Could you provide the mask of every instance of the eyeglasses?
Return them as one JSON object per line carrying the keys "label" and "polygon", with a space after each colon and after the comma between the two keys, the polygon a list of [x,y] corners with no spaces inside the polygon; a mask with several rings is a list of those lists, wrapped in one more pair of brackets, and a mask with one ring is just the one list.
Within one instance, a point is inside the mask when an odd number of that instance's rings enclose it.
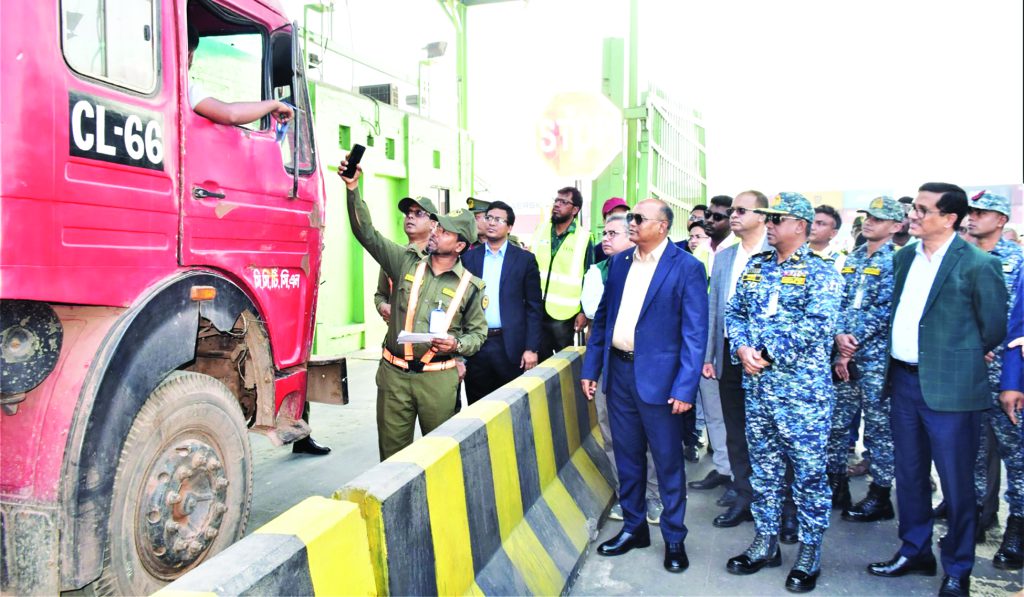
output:
{"label": "eyeglasses", "polygon": [[555,206],[563,207],[568,206],[575,205],[571,200],[567,200],[560,198],[556,198],[553,202]]}
{"label": "eyeglasses", "polygon": [[408,218],[421,219],[429,216],[429,212],[422,210],[418,210],[410,209],[405,213],[405,217]]}
{"label": "eyeglasses", "polygon": [[730,217],[735,214],[741,217],[745,215],[752,210],[746,208],[740,207],[735,208],[729,208],[726,213]]}
{"label": "eyeglasses", "polygon": [[795,217],[787,216],[780,214],[766,214],[766,221],[774,225],[780,225],[783,220],[796,220],[801,219]]}
{"label": "eyeglasses", "polygon": [[637,213],[627,213],[626,216],[627,221],[634,223],[638,226],[642,225],[646,221],[654,221],[663,222],[667,220],[662,219],[649,218]]}
{"label": "eyeglasses", "polygon": [[712,219],[719,222],[728,219],[730,214],[728,212],[725,214],[714,212],[709,212],[705,217],[705,221]]}
{"label": "eyeglasses", "polygon": [[602,237],[613,238],[617,236],[622,235],[622,233],[617,231],[611,230],[606,230],[602,232]]}
{"label": "eyeglasses", "polygon": [[913,206],[913,212],[919,217],[923,219],[932,213],[942,213],[941,210],[935,209],[931,209],[914,204]]}
{"label": "eyeglasses", "polygon": [[487,215],[484,217],[487,223],[502,224],[508,224],[508,220],[497,216]]}

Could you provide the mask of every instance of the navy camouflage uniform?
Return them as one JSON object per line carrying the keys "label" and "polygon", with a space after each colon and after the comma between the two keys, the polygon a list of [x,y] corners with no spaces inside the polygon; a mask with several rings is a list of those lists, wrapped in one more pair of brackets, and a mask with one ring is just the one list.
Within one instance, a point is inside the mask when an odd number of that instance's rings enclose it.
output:
{"label": "navy camouflage uniform", "polygon": [[[996,440],[997,448],[1007,470],[1007,487],[1005,498],[1009,505],[1010,516],[1024,516],[1024,425],[1021,421],[1015,427],[1001,407],[998,399],[1005,343],[992,350],[996,358],[988,365],[988,378],[992,393],[992,406],[982,413],[982,429],[991,424]],[[990,253],[1000,259],[1008,293],[1008,312],[1012,309],[1016,296],[1016,282],[1024,267],[1024,249],[1010,241],[1001,238]],[[975,485],[977,504],[981,506],[986,494],[988,468],[987,463],[988,450],[993,449],[989,444],[987,431],[980,434],[979,451],[975,466]],[[986,208],[976,204],[971,207]]]}
{"label": "navy camouflage uniform", "polygon": [[743,384],[746,394],[746,434],[750,452],[754,498],[751,508],[758,533],[773,536],[778,534],[785,489],[786,458],[792,463],[794,471],[793,493],[798,510],[799,538],[805,544],[820,545],[829,521],[832,494],[826,479],[826,450],[835,398],[830,369],[830,351],[839,309],[842,281],[832,264],[818,256],[805,244],[780,265],[773,250],[760,253],[751,258],[726,309],[725,320],[730,340],[733,363],[739,363],[737,348],[747,346],[763,350],[774,362],[757,375],[744,374]]}
{"label": "navy camouflage uniform", "polygon": [[894,281],[893,258],[896,248],[889,240],[871,256],[867,256],[867,244],[862,245],[849,255],[841,272],[845,282],[836,334],[851,334],[857,339],[859,346],[852,359],[860,375],[859,379],[835,383],[836,399],[828,448],[828,473],[846,475],[849,426],[857,412],[863,409],[865,430],[864,441],[870,455],[870,473],[875,484],[882,487],[891,487],[894,474],[894,451],[890,421],[890,403],[884,396],[885,372],[888,358],[887,342]]}

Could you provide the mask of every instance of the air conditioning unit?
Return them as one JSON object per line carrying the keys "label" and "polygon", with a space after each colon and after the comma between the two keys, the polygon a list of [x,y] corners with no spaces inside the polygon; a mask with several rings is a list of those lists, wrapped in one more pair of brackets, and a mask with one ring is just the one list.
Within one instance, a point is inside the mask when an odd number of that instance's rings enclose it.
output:
{"label": "air conditioning unit", "polygon": [[396,107],[398,106],[398,89],[397,85],[391,84],[379,84],[377,85],[368,85],[359,87],[359,93],[366,96],[386,104]]}

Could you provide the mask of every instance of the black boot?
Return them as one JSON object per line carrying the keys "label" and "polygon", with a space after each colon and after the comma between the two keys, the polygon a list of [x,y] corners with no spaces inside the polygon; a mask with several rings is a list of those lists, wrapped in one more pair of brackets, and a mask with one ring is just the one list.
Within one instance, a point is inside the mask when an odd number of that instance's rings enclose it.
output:
{"label": "black boot", "polygon": [[301,454],[320,455],[327,455],[331,450],[329,447],[322,445],[315,441],[310,435],[306,437],[296,441],[292,444],[293,448],[292,449],[293,453]]}
{"label": "black boot", "polygon": [[832,508],[845,511],[850,509],[852,502],[852,498],[850,493],[848,477],[845,473],[828,473],[828,484],[832,490]]}
{"label": "black boot", "polygon": [[975,536],[976,543],[984,543],[987,539],[986,535],[987,531],[998,525],[998,516],[996,512],[992,512],[990,515],[986,516],[984,512],[984,506],[977,506],[977,511],[976,538]]}
{"label": "black boot", "polygon": [[749,547],[743,554],[729,559],[727,563],[727,572],[739,575],[747,575],[755,573],[765,567],[777,567],[781,565],[781,553],[777,537],[758,533]]}
{"label": "black boot", "polygon": [[792,592],[808,592],[814,590],[818,578],[820,574],[820,566],[821,546],[801,543],[797,558],[791,571],[787,577],[785,585],[786,589]]}
{"label": "black boot", "polygon": [[779,540],[783,543],[788,544],[795,544],[798,540],[798,532],[799,528],[796,507],[788,507],[784,505],[782,512]]}
{"label": "black boot", "polygon": [[1020,570],[1024,565],[1024,547],[1022,543],[1024,539],[1024,516],[1010,516],[1007,520],[1005,532],[999,549],[992,560],[995,568],[1007,570]]}
{"label": "black boot", "polygon": [[866,497],[855,505],[842,513],[843,520],[854,522],[871,522],[881,520],[890,520],[894,518],[894,510],[890,495],[891,487],[884,487],[871,483]]}

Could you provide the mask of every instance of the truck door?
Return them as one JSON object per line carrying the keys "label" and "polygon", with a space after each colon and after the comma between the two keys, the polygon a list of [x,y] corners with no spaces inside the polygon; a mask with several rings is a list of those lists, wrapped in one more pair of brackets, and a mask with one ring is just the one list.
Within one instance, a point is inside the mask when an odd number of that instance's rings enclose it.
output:
{"label": "truck door", "polygon": [[[201,34],[190,71],[182,73],[185,88],[190,82],[199,85],[207,95],[225,102],[280,99],[297,106],[296,116],[283,136],[279,135],[272,117],[241,126],[217,124],[194,112],[186,97],[181,98],[183,151],[180,260],[183,266],[204,266],[227,272],[254,296],[269,330],[276,365],[281,369],[305,361],[311,342],[311,317],[319,269],[321,186],[315,176],[316,162],[313,151],[308,95],[304,79],[293,72],[293,29],[272,12],[262,13],[260,3],[245,2],[245,11],[224,1],[193,0],[189,5],[188,20]],[[292,146],[298,146],[298,177],[294,176]]]}

